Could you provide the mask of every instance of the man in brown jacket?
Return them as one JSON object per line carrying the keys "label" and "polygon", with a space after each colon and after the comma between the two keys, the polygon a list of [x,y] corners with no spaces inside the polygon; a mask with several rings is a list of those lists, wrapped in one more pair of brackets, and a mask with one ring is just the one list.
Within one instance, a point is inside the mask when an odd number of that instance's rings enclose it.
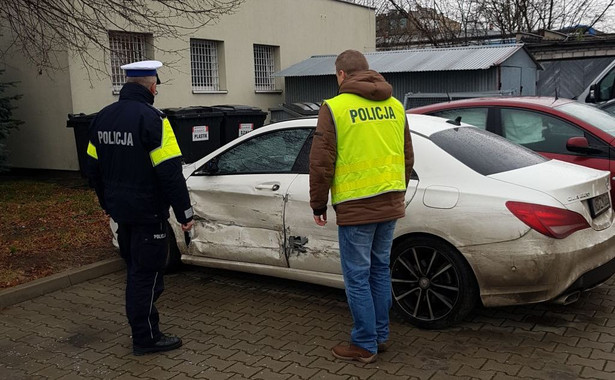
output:
{"label": "man in brown jacket", "polygon": [[386,350],[389,333],[389,311],[392,303],[390,276],[390,253],[396,220],[405,216],[405,192],[414,162],[411,139],[403,106],[392,95],[392,86],[378,73],[370,69],[363,54],[354,50],[347,50],[340,54],[335,61],[339,93],[335,98],[326,100],[320,110],[310,155],[310,203],[316,224],[322,226],[326,225],[328,196],[331,189],[331,202],[336,212],[341,261],[348,303],[354,321],[350,344],[341,344],[333,347],[332,352],[335,357],[346,360],[356,360],[366,363],[374,362],[378,353]]}

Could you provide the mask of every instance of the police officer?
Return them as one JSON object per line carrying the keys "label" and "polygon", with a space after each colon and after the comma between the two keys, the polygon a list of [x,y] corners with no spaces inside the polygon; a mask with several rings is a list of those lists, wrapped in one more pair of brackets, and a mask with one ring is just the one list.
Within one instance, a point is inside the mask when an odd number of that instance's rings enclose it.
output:
{"label": "police officer", "polygon": [[154,303],[164,290],[163,275],[169,250],[167,224],[170,205],[184,232],[189,231],[193,224],[193,213],[181,165],[181,152],[170,124],[163,113],[152,106],[159,82],[157,70],[163,65],[158,61],[142,61],[121,66],[126,74],[126,84],[122,87],[118,101],[101,110],[89,126],[89,137],[87,171],[91,186],[95,188],[101,206],[118,224],[118,240],[121,255],[127,264],[126,312],[132,330],[133,350],[134,355],[171,350],[179,347],[183,344],[179,337],[162,334],[159,328],[159,315]]}
{"label": "police officer", "polygon": [[310,153],[310,202],[315,223],[323,227],[327,221],[327,205],[330,191],[332,204],[336,213],[341,264],[349,307],[353,320],[350,343],[337,345],[331,349],[334,356],[344,360],[355,360],[365,363],[375,362],[378,353],[388,349],[389,329],[389,311],[391,304],[390,253],[396,220],[405,216],[405,193],[414,162],[412,143],[403,105],[392,96],[392,86],[378,73],[370,69],[366,58],[360,51],[346,50],[336,58],[335,67],[339,93],[336,97],[325,100],[320,110]]}

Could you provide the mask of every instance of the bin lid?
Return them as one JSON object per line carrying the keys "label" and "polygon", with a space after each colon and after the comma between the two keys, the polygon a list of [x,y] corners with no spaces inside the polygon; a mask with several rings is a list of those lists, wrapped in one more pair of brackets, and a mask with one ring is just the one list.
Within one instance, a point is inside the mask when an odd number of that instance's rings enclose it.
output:
{"label": "bin lid", "polygon": [[213,108],[215,107],[205,106],[189,106],[187,107],[167,108],[160,110],[166,115],[172,117],[178,118],[191,117],[220,117],[224,114],[220,111]]}
{"label": "bin lid", "polygon": [[288,109],[298,113],[302,115],[318,115],[320,108],[320,104],[311,102],[297,102],[293,103],[285,103],[283,106]]}
{"label": "bin lid", "polygon": [[214,105],[213,108],[217,110],[225,113],[225,115],[257,115],[266,114],[266,112],[262,111],[260,108],[252,106],[246,105]]}
{"label": "bin lid", "polygon": [[92,120],[97,114],[98,113],[87,114],[83,113],[79,113],[77,114],[68,114],[67,116],[68,118],[66,126],[68,128],[72,128],[81,124],[86,124],[89,126]]}
{"label": "bin lid", "polygon": [[69,120],[74,119],[93,119],[97,114],[98,113],[87,114],[83,113],[80,113],[76,114],[69,114],[67,115]]}

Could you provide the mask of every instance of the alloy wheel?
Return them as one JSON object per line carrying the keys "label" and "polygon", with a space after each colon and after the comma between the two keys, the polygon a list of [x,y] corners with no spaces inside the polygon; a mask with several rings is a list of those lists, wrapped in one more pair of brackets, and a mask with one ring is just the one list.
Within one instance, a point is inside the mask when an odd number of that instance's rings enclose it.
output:
{"label": "alloy wheel", "polygon": [[394,300],[398,307],[402,309],[405,314],[421,321],[435,321],[447,317],[454,309],[460,297],[460,277],[455,263],[450,260],[447,254],[433,247],[427,246],[412,246],[402,251],[393,261],[391,270],[392,278],[392,289]]}

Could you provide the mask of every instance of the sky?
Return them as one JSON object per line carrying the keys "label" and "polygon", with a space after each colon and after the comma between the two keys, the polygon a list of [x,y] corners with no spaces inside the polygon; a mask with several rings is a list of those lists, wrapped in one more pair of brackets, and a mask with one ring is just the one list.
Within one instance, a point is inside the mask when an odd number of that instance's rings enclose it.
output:
{"label": "sky", "polygon": [[[567,6],[573,5],[582,2],[586,6],[590,6],[599,11],[609,4],[613,3],[603,20],[594,26],[597,30],[609,33],[615,33],[615,0],[554,0],[554,3],[557,8],[557,4],[567,4]],[[414,4],[418,3],[428,7],[434,7],[435,4],[440,7],[444,7],[447,2],[453,6],[457,6],[453,4],[466,3],[473,0],[394,0],[405,8],[408,8],[409,4]],[[375,7],[377,9],[385,9],[381,6],[384,5],[388,8],[390,8],[389,0],[354,0],[355,2]],[[587,25],[596,14],[591,14],[581,22]],[[541,0],[535,0],[536,3],[543,1]],[[442,8],[447,13],[445,8]]]}
{"label": "sky", "polygon": [[607,13],[604,21],[597,23],[596,28],[598,30],[609,33],[615,33],[615,7],[612,7]]}

